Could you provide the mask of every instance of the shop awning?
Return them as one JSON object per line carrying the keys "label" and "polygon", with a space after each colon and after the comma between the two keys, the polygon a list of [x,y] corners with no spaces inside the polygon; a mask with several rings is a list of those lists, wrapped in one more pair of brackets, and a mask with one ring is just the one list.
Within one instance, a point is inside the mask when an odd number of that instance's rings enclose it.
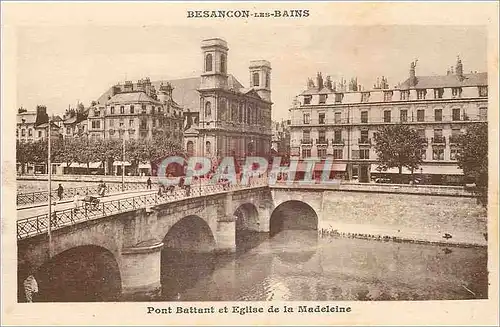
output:
{"label": "shop awning", "polygon": [[[346,169],[346,164],[344,163],[332,163],[330,167],[329,168],[330,171],[345,171]],[[299,162],[297,166],[297,170],[296,171],[300,172],[304,172],[308,170],[309,163],[305,162]],[[314,171],[322,171],[325,167],[325,163],[323,162],[319,162],[321,163],[316,163],[314,166]]]}
{"label": "shop awning", "polygon": [[151,169],[151,165],[148,163],[140,163],[138,166],[139,169]]}
{"label": "shop awning", "polygon": [[[454,165],[438,165],[434,166],[428,165],[423,165],[414,171],[415,175],[419,174],[442,175],[463,175],[463,170],[458,168],[458,166]],[[393,167],[385,171],[381,171],[377,170],[378,164],[371,164],[371,173],[379,173],[398,174],[399,172],[398,168]],[[404,174],[411,174],[411,171],[405,167],[403,167],[402,172]]]}
{"label": "shop awning", "polygon": [[[71,168],[87,168],[87,164],[85,163],[80,163],[72,162],[69,167]],[[101,162],[93,162],[89,164],[89,168],[95,169],[100,167],[101,166]],[[64,168],[68,167],[67,164],[68,163],[63,163],[59,166],[63,168]]]}
{"label": "shop awning", "polygon": [[[113,164],[113,166],[122,166],[122,162],[122,161],[114,161]],[[124,162],[123,163],[123,165],[126,166],[131,166],[131,163],[130,163],[126,161]]]}

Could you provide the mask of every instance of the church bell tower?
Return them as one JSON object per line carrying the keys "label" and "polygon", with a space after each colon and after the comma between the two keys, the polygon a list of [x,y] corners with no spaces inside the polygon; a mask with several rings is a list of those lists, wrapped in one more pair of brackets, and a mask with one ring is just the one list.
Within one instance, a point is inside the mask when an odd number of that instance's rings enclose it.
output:
{"label": "church bell tower", "polygon": [[227,89],[228,85],[227,64],[227,54],[229,49],[225,40],[219,38],[203,39],[201,48],[203,53],[203,72],[201,76],[201,80],[200,89]]}
{"label": "church bell tower", "polygon": [[263,60],[255,60],[250,62],[249,70],[250,74],[250,86],[254,88],[261,98],[267,101],[271,102],[271,65],[269,61]]}

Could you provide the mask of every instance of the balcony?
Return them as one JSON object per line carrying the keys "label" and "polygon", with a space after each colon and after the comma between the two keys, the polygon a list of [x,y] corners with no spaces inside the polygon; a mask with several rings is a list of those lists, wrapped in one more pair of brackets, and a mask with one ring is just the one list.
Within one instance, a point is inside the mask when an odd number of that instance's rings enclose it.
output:
{"label": "balcony", "polygon": [[344,146],[345,144],[345,140],[339,139],[334,139],[336,138],[332,139],[332,144],[335,146]]}
{"label": "balcony", "polygon": [[326,145],[327,147],[328,143],[328,140],[324,138],[318,138],[320,139],[316,139],[316,144],[319,145]]}
{"label": "balcony", "polygon": [[301,144],[310,145],[312,145],[313,141],[312,143],[312,139],[301,139]]}
{"label": "balcony", "polygon": [[444,144],[442,145],[446,144],[445,137],[441,136],[436,136],[438,137],[433,137],[432,139],[432,143],[435,144]]}
{"label": "balcony", "polygon": [[371,139],[369,138],[359,138],[358,140],[358,144],[361,145],[371,145]]}

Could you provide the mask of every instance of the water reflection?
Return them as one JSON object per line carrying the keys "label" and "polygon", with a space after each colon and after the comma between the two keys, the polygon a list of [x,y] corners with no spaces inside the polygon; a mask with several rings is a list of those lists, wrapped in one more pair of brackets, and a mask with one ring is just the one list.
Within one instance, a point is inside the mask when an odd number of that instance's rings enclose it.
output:
{"label": "water reflection", "polygon": [[239,240],[240,249],[236,254],[217,256],[207,254],[179,253],[172,255],[161,264],[165,272],[162,277],[163,300],[200,301],[222,301],[325,300],[425,300],[487,298],[487,250],[482,248],[454,248],[452,252],[443,251],[444,247],[399,243],[389,243],[354,239],[332,238],[319,238],[316,231],[286,230],[270,238],[262,234],[248,234]]}

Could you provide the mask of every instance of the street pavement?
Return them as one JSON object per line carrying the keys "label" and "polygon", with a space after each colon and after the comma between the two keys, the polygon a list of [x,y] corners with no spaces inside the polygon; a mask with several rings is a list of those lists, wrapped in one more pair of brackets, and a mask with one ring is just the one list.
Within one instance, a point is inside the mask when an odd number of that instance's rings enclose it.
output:
{"label": "street pavement", "polygon": [[[48,210],[48,204],[38,204],[37,206],[20,208],[17,211],[17,220],[18,220],[35,216],[40,215],[46,214]],[[157,190],[141,190],[137,191],[134,191],[107,195],[103,198],[99,197],[100,201],[104,202],[123,199],[142,195],[153,194],[157,193]],[[72,198],[62,199],[62,202],[52,206],[52,212],[56,211],[60,211],[73,208],[74,206]]]}

